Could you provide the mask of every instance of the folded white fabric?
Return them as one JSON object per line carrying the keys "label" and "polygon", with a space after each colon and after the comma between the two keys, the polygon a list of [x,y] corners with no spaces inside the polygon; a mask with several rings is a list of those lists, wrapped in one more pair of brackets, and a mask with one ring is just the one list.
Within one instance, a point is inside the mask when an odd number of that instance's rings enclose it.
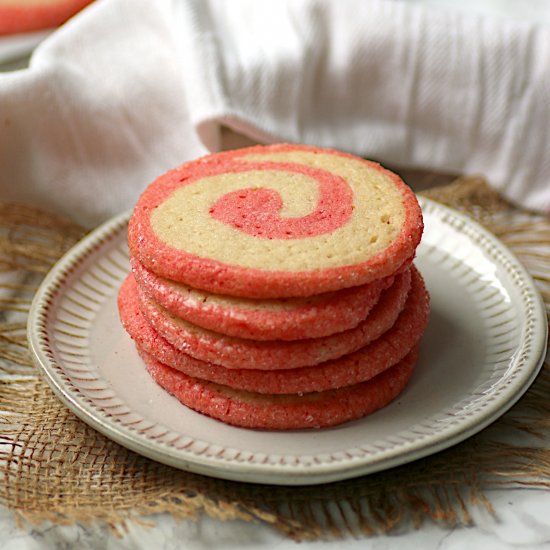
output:
{"label": "folded white fabric", "polygon": [[186,160],[219,148],[222,124],[261,142],[290,141],[340,148],[391,165],[488,176],[489,181],[512,200],[532,209],[550,211],[550,28],[504,18],[493,18],[387,0],[280,0],[276,2],[265,0],[98,0],[38,46],[27,69],[0,75],[0,187],[2,199],[30,200],[69,215],[90,226],[132,206],[140,192],[154,177]]}

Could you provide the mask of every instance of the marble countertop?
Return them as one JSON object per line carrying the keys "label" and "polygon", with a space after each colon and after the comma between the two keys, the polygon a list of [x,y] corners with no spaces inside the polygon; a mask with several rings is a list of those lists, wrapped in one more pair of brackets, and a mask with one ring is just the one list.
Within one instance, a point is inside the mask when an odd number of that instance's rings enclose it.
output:
{"label": "marble countertop", "polygon": [[17,527],[9,511],[0,509],[0,550],[33,550],[78,548],[82,550],[174,549],[199,550],[213,549],[236,550],[270,549],[285,550],[335,550],[345,545],[346,550],[384,550],[397,548],[401,550],[449,550],[470,548],[474,549],[497,550],[520,548],[525,550],[550,548],[550,492],[540,490],[508,489],[488,492],[488,495],[495,509],[496,517],[491,517],[485,512],[475,512],[476,526],[450,529],[441,528],[432,524],[427,524],[418,529],[388,536],[320,542],[306,542],[298,543],[283,537],[267,526],[239,521],[223,522],[205,518],[195,521],[177,521],[166,515],[151,518],[155,527],[146,527],[130,524],[124,536],[116,536],[108,527],[75,525],[66,527],[46,525],[22,529]]}

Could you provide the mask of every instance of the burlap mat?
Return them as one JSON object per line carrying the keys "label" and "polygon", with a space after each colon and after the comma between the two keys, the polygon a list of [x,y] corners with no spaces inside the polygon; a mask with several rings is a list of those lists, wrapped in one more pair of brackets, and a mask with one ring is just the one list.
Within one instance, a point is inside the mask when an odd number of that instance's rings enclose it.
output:
{"label": "burlap mat", "polygon": [[[531,389],[511,411],[480,434],[444,452],[391,471],[342,482],[306,488],[271,487],[224,481],[187,473],[154,462],[118,446],[81,422],[59,402],[31,364],[26,346],[25,325],[27,311],[38,283],[59,256],[85,233],[75,224],[27,206],[0,204],[0,399],[0,501],[10,508],[22,523],[50,521],[59,524],[101,521],[118,528],[128,521],[141,521],[151,513],[168,512],[179,518],[194,518],[203,513],[222,520],[241,519],[265,522],[291,537],[301,540],[376,533],[415,528],[428,519],[447,526],[471,524],[473,508],[480,506],[490,511],[491,505],[483,491],[502,484],[538,487],[550,486],[550,453],[537,438],[550,434],[550,365],[546,365]],[[473,215],[510,246],[536,278],[548,308],[550,304],[550,220],[513,210],[479,178],[465,178],[425,194]]]}

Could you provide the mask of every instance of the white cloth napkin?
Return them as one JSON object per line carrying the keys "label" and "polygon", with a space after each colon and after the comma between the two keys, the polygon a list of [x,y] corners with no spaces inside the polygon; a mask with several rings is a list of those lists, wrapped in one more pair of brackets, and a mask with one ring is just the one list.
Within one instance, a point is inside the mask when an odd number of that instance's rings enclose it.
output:
{"label": "white cloth napkin", "polygon": [[30,200],[69,215],[90,226],[132,206],[145,186],[166,170],[189,159],[220,148],[220,129],[223,124],[253,139],[266,142],[291,141],[339,148],[395,166],[484,175],[511,200],[537,210],[550,211],[550,27],[529,22],[489,17],[389,0],[155,0],[98,0],[45,40],[36,50],[27,69],[0,75],[0,190],[3,199]]}

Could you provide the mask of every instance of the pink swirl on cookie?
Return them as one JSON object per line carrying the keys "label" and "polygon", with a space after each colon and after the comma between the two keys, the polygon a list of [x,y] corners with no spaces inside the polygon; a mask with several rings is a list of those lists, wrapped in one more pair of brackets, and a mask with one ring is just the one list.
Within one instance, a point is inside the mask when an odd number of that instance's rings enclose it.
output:
{"label": "pink swirl on cookie", "polygon": [[211,217],[253,236],[271,239],[298,239],[331,232],[345,224],[349,219],[353,210],[353,193],[344,179],[326,171],[313,169],[302,165],[290,163],[284,166],[285,171],[298,173],[311,177],[316,180],[319,186],[319,196],[316,208],[304,217],[282,217],[281,212],[284,206],[280,194],[271,189],[259,188],[248,188],[227,193],[217,200],[210,210]]}

